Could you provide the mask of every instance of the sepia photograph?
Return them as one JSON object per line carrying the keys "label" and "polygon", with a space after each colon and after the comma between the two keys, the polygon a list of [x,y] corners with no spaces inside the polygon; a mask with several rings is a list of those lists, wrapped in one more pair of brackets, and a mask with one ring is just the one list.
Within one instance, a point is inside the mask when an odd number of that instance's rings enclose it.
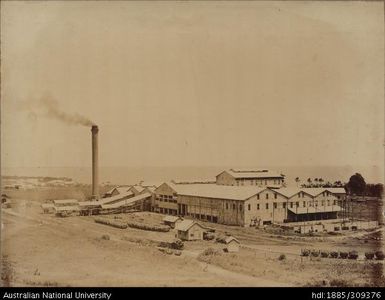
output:
{"label": "sepia photograph", "polygon": [[[384,204],[384,1],[9,1],[1,1],[1,232],[1,288],[157,287],[212,287],[385,288],[383,235],[385,209]],[[2,299],[110,299],[111,294],[100,292],[32,293],[6,293]],[[374,294],[369,299],[379,299],[384,295]]]}

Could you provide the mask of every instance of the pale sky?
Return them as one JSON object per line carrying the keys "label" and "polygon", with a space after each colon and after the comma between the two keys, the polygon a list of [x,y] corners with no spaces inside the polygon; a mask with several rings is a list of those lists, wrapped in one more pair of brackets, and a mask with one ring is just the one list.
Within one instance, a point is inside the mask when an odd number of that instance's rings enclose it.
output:
{"label": "pale sky", "polygon": [[89,127],[73,126],[29,111],[19,104],[28,102],[30,106],[45,95],[51,95],[64,112],[82,114],[99,125],[100,166],[214,166],[335,165],[384,166],[384,10],[382,2],[245,2],[153,2],[51,1],[11,2],[1,1],[1,67],[2,167],[91,166],[91,136]]}

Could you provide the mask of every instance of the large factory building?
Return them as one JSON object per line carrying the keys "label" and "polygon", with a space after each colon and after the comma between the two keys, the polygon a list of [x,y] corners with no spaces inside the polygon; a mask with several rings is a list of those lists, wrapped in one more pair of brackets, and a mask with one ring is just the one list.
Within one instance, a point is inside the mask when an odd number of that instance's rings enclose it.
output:
{"label": "large factory building", "polygon": [[216,176],[216,184],[220,185],[239,186],[254,186],[263,187],[280,188],[284,186],[284,175],[269,170],[263,169],[259,169],[255,170],[251,169],[231,169],[222,172]]}
{"label": "large factory building", "polygon": [[263,225],[263,224],[322,220],[337,219],[345,201],[345,190],[341,188],[279,188],[275,185],[282,184],[283,177],[273,179],[273,186],[269,187],[249,184],[237,185],[218,183],[218,176],[225,173],[218,174],[216,184],[210,183],[177,184],[173,182],[164,183],[155,189],[151,211],[166,214],[186,216],[193,218],[221,224],[244,226]]}

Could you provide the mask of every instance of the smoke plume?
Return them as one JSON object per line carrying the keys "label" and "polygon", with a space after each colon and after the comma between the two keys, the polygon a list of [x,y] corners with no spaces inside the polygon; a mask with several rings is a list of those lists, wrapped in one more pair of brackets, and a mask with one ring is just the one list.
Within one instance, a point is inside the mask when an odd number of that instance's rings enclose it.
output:
{"label": "smoke plume", "polygon": [[86,126],[91,127],[89,126],[96,125],[91,120],[84,116],[80,114],[76,113],[69,113],[64,111],[60,108],[59,104],[53,97],[49,96],[44,96],[36,101],[32,101],[27,103],[23,103],[22,106],[23,110],[27,110],[29,112],[29,116],[34,116],[35,118],[38,116],[42,116],[58,120],[70,125],[79,125]]}

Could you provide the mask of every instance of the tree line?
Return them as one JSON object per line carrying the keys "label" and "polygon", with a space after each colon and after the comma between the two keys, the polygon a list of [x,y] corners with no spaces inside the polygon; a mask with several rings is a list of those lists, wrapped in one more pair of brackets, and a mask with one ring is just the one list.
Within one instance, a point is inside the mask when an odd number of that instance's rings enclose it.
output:
{"label": "tree line", "polygon": [[[374,197],[382,197],[384,188],[383,184],[379,183],[375,184],[367,183],[361,174],[357,173],[353,174],[347,183],[345,183],[339,180],[333,182],[327,181],[322,178],[308,178],[305,183],[299,185],[304,188],[316,188],[323,187],[321,188],[343,187],[349,195],[365,196]],[[298,176],[294,179],[298,186],[301,180]]]}

